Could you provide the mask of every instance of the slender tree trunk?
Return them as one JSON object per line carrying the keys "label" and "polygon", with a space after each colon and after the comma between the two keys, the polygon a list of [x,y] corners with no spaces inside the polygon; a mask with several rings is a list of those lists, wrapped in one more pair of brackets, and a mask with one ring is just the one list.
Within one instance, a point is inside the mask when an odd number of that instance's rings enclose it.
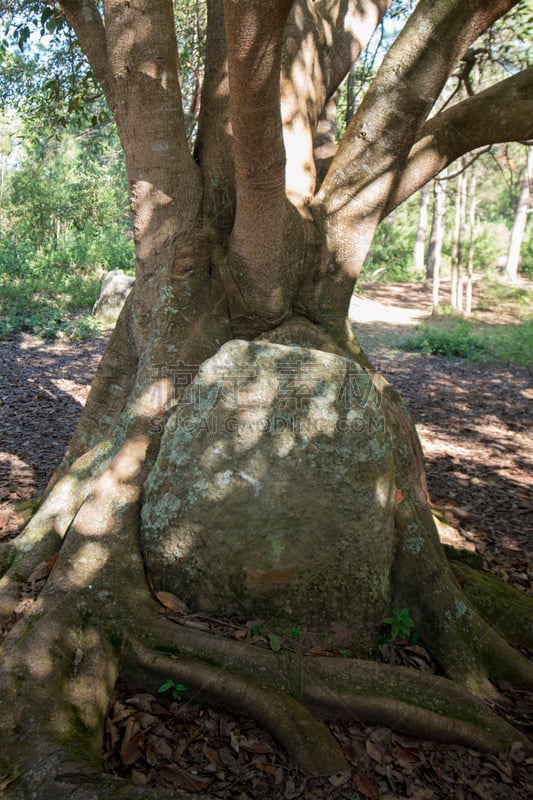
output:
{"label": "slender tree trunk", "polygon": [[437,315],[439,311],[440,270],[446,211],[446,197],[445,184],[437,179],[434,183],[434,193],[432,223],[427,258],[427,277],[432,279],[433,283],[433,314]]}
{"label": "slender tree trunk", "polygon": [[423,275],[425,266],[425,245],[428,222],[428,212],[430,196],[430,187],[428,183],[420,190],[420,203],[419,216],[414,251],[414,256],[415,270],[418,275]]}
{"label": "slender tree trunk", "polygon": [[527,160],[521,182],[521,188],[514,220],[505,271],[507,278],[512,281],[517,281],[521,246],[526,227],[528,214],[531,202],[531,185],[533,178],[533,147],[529,147],[528,150]]}
{"label": "slender tree trunk", "polygon": [[464,193],[464,185],[465,175],[463,170],[457,177],[455,197],[455,207],[454,224],[452,236],[451,269],[451,305],[454,310],[461,311],[460,294],[461,268],[462,258],[462,239],[464,232],[464,213],[463,209]]}
{"label": "slender tree trunk", "polygon": [[461,184],[460,205],[460,223],[458,245],[458,253],[457,310],[462,315],[464,308],[464,297],[465,265],[464,261],[465,255],[466,224],[468,188],[468,174],[465,172],[462,176]]}
{"label": "slender tree trunk", "polygon": [[470,185],[470,204],[469,211],[468,232],[469,244],[468,248],[467,269],[465,307],[465,316],[470,316],[472,312],[473,274],[473,267],[475,248],[476,224],[476,213],[477,201],[476,192],[477,176],[473,170]]}

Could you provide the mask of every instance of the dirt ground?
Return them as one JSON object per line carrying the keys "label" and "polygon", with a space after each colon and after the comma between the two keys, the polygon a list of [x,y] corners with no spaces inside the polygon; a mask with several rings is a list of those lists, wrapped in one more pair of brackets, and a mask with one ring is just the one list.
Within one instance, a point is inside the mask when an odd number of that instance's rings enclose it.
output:
{"label": "dirt ground", "polygon": [[[418,323],[427,312],[431,301],[427,284],[364,287],[351,309],[358,334],[374,363],[404,395],[412,410],[426,455],[429,494],[453,528],[451,539],[456,545],[479,552],[486,568],[531,594],[532,587],[533,454],[531,426],[533,370],[496,364],[473,364],[400,351],[394,347],[397,337]],[[352,774],[323,782],[305,780],[275,743],[251,721],[232,717],[222,710],[200,708],[191,701],[179,706],[134,687],[122,687],[108,721],[104,756],[109,769],[131,776],[139,784],[156,782],[190,791],[210,791],[217,797],[244,800],[279,798],[398,800],[402,798],[472,800],[479,798],[521,800],[533,792],[533,759],[520,751],[507,758],[480,755],[464,748],[422,742],[390,730],[358,723],[336,725],[335,733],[353,765]],[[42,490],[61,457],[75,425],[105,343],[104,339],[81,343],[44,342],[28,335],[17,340],[0,343],[0,539],[15,535],[25,520],[19,504]],[[533,719],[533,707],[515,694],[502,700],[505,712],[525,730]],[[142,719],[153,719],[148,733],[142,727]]]}

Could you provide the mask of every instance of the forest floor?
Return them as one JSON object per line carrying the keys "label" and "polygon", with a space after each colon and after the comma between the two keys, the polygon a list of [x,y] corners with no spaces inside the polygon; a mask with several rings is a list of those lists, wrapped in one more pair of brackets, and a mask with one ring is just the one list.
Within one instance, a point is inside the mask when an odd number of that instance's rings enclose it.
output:
{"label": "forest floor", "polygon": [[[376,367],[400,390],[410,405],[425,452],[430,496],[449,525],[445,541],[480,554],[486,569],[530,594],[532,589],[533,449],[531,414],[533,395],[533,369],[495,362],[477,363],[404,351],[398,344],[429,312],[431,297],[427,283],[364,286],[351,305],[357,334]],[[385,728],[358,723],[331,723],[354,769],[350,773],[322,781],[304,779],[277,744],[250,720],[233,716],[221,709],[203,708],[188,698],[176,704],[137,688],[123,686],[109,715],[106,731],[105,756],[107,767],[140,783],[152,782],[232,800],[304,799],[309,800],[400,800],[407,797],[417,800],[521,800],[533,793],[533,758],[519,749],[506,758],[479,754],[463,747],[424,742]],[[15,535],[26,519],[22,503],[43,489],[61,457],[75,425],[106,341],[104,337],[82,343],[57,340],[49,342],[24,334],[16,340],[0,342],[0,539]],[[525,694],[503,692],[500,709],[525,731],[533,720],[533,704]],[[479,303],[475,315],[476,324],[514,323],[521,311],[510,303]]]}

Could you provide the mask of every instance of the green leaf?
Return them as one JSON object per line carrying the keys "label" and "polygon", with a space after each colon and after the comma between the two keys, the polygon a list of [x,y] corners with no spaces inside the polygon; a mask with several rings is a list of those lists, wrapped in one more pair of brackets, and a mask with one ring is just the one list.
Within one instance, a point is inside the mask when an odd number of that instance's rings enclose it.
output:
{"label": "green leaf", "polygon": [[161,693],[165,692],[172,688],[174,688],[175,684],[173,680],[169,679],[166,681],[159,687],[158,692]]}
{"label": "green leaf", "polygon": [[282,643],[279,637],[272,633],[268,633],[267,637],[269,641],[271,649],[275,652],[279,652],[282,647]]}

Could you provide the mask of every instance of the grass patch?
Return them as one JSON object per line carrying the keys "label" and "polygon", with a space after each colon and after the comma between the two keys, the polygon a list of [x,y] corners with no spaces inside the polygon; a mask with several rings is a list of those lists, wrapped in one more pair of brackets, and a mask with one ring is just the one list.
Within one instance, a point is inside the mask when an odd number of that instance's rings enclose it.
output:
{"label": "grass patch", "polygon": [[102,333],[102,327],[91,314],[92,307],[97,298],[102,278],[102,271],[91,267],[43,261],[36,264],[27,264],[24,273],[15,274],[0,269],[0,340],[11,339],[24,332],[47,338],[62,336],[74,339],[86,339]]}
{"label": "grass patch", "polygon": [[493,361],[521,366],[533,366],[533,318],[516,324],[488,325],[475,324],[469,321],[448,319],[431,320],[417,327],[416,333],[405,338],[400,343],[401,349],[418,351],[426,355],[440,354],[449,359],[459,358],[475,362],[486,362]]}
{"label": "grass patch", "polygon": [[517,305],[516,314],[520,313],[524,308],[533,303],[533,292],[529,286],[518,286],[501,282],[493,278],[487,278],[484,282],[482,296],[476,306],[476,310],[492,310],[495,302],[513,306]]}

